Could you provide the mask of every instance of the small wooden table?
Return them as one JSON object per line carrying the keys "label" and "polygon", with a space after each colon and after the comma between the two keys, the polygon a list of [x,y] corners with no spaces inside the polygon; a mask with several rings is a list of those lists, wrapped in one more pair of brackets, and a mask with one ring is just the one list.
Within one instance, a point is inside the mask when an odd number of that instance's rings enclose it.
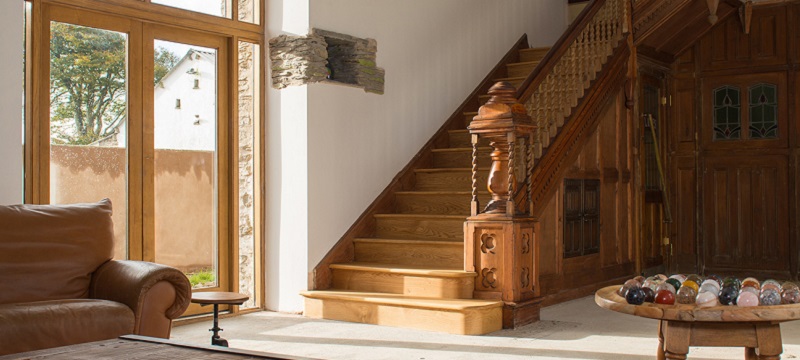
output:
{"label": "small wooden table", "polygon": [[213,305],[213,328],[208,330],[213,332],[211,339],[211,344],[219,346],[228,347],[228,343],[227,340],[220,337],[219,332],[224,330],[218,327],[219,315],[219,305],[240,305],[249,300],[248,296],[243,294],[232,292],[193,292],[191,302],[201,304],[201,306],[209,305]]}
{"label": "small wooden table", "polygon": [[690,346],[723,346],[732,347],[741,346],[745,348],[745,359],[779,359],[783,350],[779,323],[800,319],[800,304],[750,307],[722,306],[698,308],[694,305],[666,305],[647,303],[640,305],[632,305],[616,293],[620,286],[616,285],[600,289],[595,293],[595,301],[600,307],[622,313],[660,320],[658,337],[659,343],[657,359],[686,359]]}

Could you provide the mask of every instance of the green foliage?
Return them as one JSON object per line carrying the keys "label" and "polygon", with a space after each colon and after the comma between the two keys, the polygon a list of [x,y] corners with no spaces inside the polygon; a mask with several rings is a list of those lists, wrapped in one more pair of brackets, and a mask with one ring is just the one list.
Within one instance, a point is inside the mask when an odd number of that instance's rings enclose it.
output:
{"label": "green foliage", "polygon": [[[54,143],[81,145],[90,144],[113,133],[117,124],[125,119],[127,112],[126,75],[127,40],[125,35],[121,33],[55,22],[52,22],[50,47],[51,109],[51,120],[55,126],[50,126]],[[176,56],[165,49],[160,48],[156,50],[154,67],[156,80],[166,75],[178,60]]]}
{"label": "green foliage", "polygon": [[208,270],[204,270],[194,273],[187,275],[191,284],[192,288],[205,284],[212,283],[216,280],[214,272],[209,269]]}

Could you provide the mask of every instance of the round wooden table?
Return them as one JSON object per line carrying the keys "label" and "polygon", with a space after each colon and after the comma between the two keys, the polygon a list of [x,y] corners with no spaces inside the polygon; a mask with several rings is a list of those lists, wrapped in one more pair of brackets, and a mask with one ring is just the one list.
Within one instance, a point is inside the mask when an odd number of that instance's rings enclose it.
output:
{"label": "round wooden table", "polygon": [[616,293],[620,285],[604,287],[595,293],[595,302],[601,307],[618,312],[638,316],[660,320],[658,337],[659,343],[657,359],[686,359],[690,346],[719,346],[734,347],[741,346],[745,348],[745,359],[779,359],[782,352],[782,344],[780,328],[780,322],[800,319],[800,304],[749,307],[723,306],[698,308],[694,305],[665,305],[650,303],[639,305],[628,304],[625,299]]}
{"label": "round wooden table", "polygon": [[200,306],[213,305],[213,328],[208,330],[213,332],[211,339],[211,344],[214,345],[228,347],[228,343],[227,340],[220,337],[219,332],[224,330],[218,327],[219,318],[218,317],[219,305],[240,305],[249,300],[248,296],[243,294],[232,292],[193,292],[192,295],[191,302],[201,304]]}

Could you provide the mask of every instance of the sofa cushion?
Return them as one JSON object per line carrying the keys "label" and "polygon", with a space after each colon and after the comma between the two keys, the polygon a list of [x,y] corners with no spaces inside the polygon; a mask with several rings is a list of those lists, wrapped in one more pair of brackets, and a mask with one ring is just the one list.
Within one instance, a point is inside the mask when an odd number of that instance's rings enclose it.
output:
{"label": "sofa cushion", "polygon": [[0,305],[0,338],[4,345],[0,347],[0,355],[102,340],[114,338],[134,332],[134,314],[130,308],[120,303],[104,300],[75,299],[77,300],[59,300]]}
{"label": "sofa cushion", "polygon": [[0,206],[0,273],[2,277],[0,284],[0,304],[63,299],[78,299],[87,297],[92,272],[113,257],[113,226],[111,217],[112,209],[110,200],[105,199],[97,203],[65,205],[22,205]]}

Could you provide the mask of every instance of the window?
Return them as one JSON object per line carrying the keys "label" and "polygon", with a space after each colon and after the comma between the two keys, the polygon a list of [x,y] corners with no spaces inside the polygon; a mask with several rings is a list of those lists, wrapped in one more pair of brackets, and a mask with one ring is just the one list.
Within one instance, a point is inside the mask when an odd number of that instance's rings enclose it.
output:
{"label": "window", "polygon": [[[741,139],[746,140],[773,139],[778,138],[778,88],[776,84],[758,83],[747,88],[747,97],[742,99],[740,88],[728,84],[714,89],[713,94],[713,141],[737,140]],[[742,110],[743,105],[747,110],[743,114]],[[744,127],[747,131],[741,132]]]}
{"label": "window", "polygon": [[751,139],[762,139],[777,138],[778,121],[777,116],[777,86],[772,84],[765,84],[761,83],[749,88],[749,121],[750,119],[749,130]]}
{"label": "window", "polygon": [[[192,7],[207,3],[222,7],[228,17],[196,19],[194,12],[179,8],[187,1],[161,1],[173,8],[148,2],[133,2],[124,6],[98,0],[86,0],[77,5],[65,0],[40,0],[29,4],[29,46],[37,50],[26,52],[27,76],[26,100],[37,102],[26,116],[26,164],[26,201],[30,203],[67,203],[97,201],[108,196],[114,205],[115,258],[153,261],[177,267],[186,273],[196,291],[218,290],[243,292],[251,296],[245,307],[259,307],[258,245],[261,196],[258,185],[261,173],[260,128],[263,119],[261,94],[263,27],[252,25],[260,21],[260,0],[191,1]],[[241,9],[251,8],[248,20],[241,20]],[[193,305],[187,314],[208,311]],[[171,17],[163,17],[157,12],[168,12]],[[93,8],[102,8],[104,13],[95,13]]]}
{"label": "window", "polygon": [[565,179],[563,212],[564,228],[563,234],[564,244],[564,258],[567,258],[598,253],[600,248],[599,215],[599,203],[600,181],[596,179]]}
{"label": "window", "polygon": [[714,131],[714,140],[728,140],[739,139],[741,134],[741,109],[740,92],[739,88],[728,86],[724,86],[714,90],[713,95],[714,103],[713,117]]}

